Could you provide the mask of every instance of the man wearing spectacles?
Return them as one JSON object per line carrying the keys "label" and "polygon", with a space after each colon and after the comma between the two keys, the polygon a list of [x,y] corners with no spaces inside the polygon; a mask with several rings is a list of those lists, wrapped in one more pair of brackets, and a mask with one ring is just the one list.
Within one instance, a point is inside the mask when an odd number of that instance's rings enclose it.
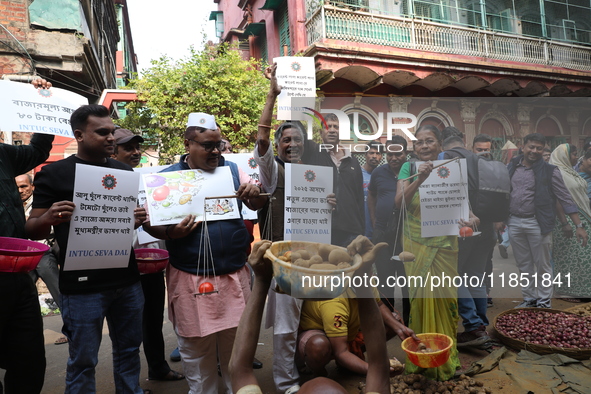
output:
{"label": "man wearing spectacles", "polygon": [[[231,392],[228,364],[239,320],[250,292],[250,273],[246,265],[246,250],[251,240],[242,218],[209,222],[205,229],[194,215],[189,215],[178,224],[166,226],[151,226],[149,222],[144,223],[144,229],[154,237],[166,240],[166,247],[170,254],[166,276],[169,305],[169,317],[177,334],[180,354],[191,394],[218,392],[217,355],[226,391]],[[219,167],[229,166],[232,174],[232,180],[240,206],[243,201],[251,209],[260,209],[266,202],[266,197],[259,196],[260,189],[250,177],[238,168],[236,164],[225,160],[221,153],[226,146],[216,125],[214,116],[203,113],[190,113],[184,137],[184,144],[187,153],[182,156],[180,162],[167,168],[163,172],[197,169],[212,173]],[[214,282],[217,294],[195,295],[195,283]],[[202,243],[206,236],[210,241],[206,247]],[[210,277],[215,274],[215,280]]]}
{"label": "man wearing spectacles", "polygon": [[213,142],[204,142],[204,143],[191,138],[189,138],[186,140],[193,142],[202,146],[207,153],[212,153],[216,148],[220,153],[225,152],[226,148],[226,141],[224,140]]}

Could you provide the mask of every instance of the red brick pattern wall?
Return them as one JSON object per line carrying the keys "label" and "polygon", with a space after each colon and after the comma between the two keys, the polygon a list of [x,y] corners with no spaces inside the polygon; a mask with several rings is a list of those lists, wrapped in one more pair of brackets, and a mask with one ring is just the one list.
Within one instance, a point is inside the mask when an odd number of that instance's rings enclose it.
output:
{"label": "red brick pattern wall", "polygon": [[[18,1],[12,1],[0,0],[0,23],[9,30],[12,35],[23,45],[26,37],[26,31],[28,28],[28,13],[26,0]],[[17,58],[6,53],[0,53],[0,75],[28,71],[28,67],[24,66],[23,62]],[[18,46],[14,39],[7,34],[4,29],[0,29],[0,38],[4,41],[8,42],[13,47]],[[4,45],[0,49],[5,50]]]}
{"label": "red brick pattern wall", "polygon": [[8,27],[8,30],[20,41],[25,40],[25,30],[28,19],[28,15],[27,6],[24,1],[10,1],[0,0],[0,23]]}

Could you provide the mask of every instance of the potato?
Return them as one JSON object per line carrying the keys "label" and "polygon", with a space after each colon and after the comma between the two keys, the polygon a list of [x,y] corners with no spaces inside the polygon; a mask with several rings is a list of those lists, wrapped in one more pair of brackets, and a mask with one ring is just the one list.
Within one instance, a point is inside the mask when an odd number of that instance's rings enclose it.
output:
{"label": "potato", "polygon": [[336,265],[336,269],[346,269],[351,267],[351,264],[350,264],[346,262],[340,262],[340,263]]}
{"label": "potato", "polygon": [[285,252],[283,256],[285,257],[289,260],[291,260],[292,251],[288,251],[286,252]]}
{"label": "potato", "polygon": [[335,266],[332,264],[326,264],[322,263],[324,264],[314,264],[309,267],[309,268],[317,270],[324,270],[322,271],[328,270],[332,271],[335,270]]}
{"label": "potato", "polygon": [[404,370],[404,365],[398,360],[394,357],[393,358],[389,360],[390,368],[397,372],[402,372],[403,368]]}
{"label": "potato", "polygon": [[399,257],[402,262],[410,262],[415,260],[415,255],[409,252],[404,252],[404,251],[399,254]]}
{"label": "potato", "polygon": [[318,247],[314,245],[309,245],[305,247],[306,251],[310,254],[310,256],[318,255],[319,253]]}
{"label": "potato", "polygon": [[347,262],[347,263],[351,261],[351,257],[349,255],[345,250],[341,249],[335,249],[330,252],[329,257],[328,259],[330,264],[336,265],[340,263],[341,262]]}
{"label": "potato", "polygon": [[285,256],[279,256],[278,259],[283,260],[281,261],[288,262],[289,260],[289,258]]}
{"label": "potato", "polygon": [[304,260],[305,259],[310,259],[310,253],[306,250],[298,250],[298,252]]}
{"label": "potato", "polygon": [[322,258],[324,260],[328,260],[328,259],[330,252],[335,248],[331,245],[325,244],[321,244],[319,248],[319,252],[318,253]]}
{"label": "potato", "polygon": [[308,268],[310,267],[309,260],[301,259],[303,258],[298,258],[293,264],[297,266],[306,267],[304,268]]}
{"label": "potato", "polygon": [[192,200],[192,195],[190,194],[185,194],[180,197],[179,202],[180,205],[183,205],[187,203]]}
{"label": "potato", "polygon": [[321,257],[318,255],[314,255],[309,259],[312,265],[313,264],[322,264],[323,262],[322,257]]}
{"label": "potato", "polygon": [[302,258],[302,257],[299,252],[292,252],[291,255],[291,261],[293,262],[297,261],[297,260]]}

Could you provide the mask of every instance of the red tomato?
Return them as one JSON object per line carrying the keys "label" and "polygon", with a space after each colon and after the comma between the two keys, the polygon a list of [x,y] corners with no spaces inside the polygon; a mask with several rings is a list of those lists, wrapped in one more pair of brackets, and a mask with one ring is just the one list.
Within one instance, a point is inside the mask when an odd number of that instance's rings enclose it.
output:
{"label": "red tomato", "polygon": [[170,193],[170,190],[168,186],[164,185],[155,189],[152,196],[155,201],[162,201],[166,199]]}
{"label": "red tomato", "polygon": [[202,282],[204,283],[200,284],[198,289],[199,291],[199,293],[210,293],[214,291],[214,286],[209,282]]}
{"label": "red tomato", "polygon": [[468,227],[462,227],[461,229],[460,227],[459,233],[461,237],[470,237],[473,235],[473,231],[472,228]]}

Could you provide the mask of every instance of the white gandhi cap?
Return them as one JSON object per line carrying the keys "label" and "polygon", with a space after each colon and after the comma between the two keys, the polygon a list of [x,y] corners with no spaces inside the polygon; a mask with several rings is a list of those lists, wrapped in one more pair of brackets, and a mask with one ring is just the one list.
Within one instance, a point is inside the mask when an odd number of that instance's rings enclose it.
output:
{"label": "white gandhi cap", "polygon": [[195,126],[203,128],[208,129],[216,130],[217,128],[214,116],[209,114],[203,113],[190,113],[188,118],[187,127]]}

